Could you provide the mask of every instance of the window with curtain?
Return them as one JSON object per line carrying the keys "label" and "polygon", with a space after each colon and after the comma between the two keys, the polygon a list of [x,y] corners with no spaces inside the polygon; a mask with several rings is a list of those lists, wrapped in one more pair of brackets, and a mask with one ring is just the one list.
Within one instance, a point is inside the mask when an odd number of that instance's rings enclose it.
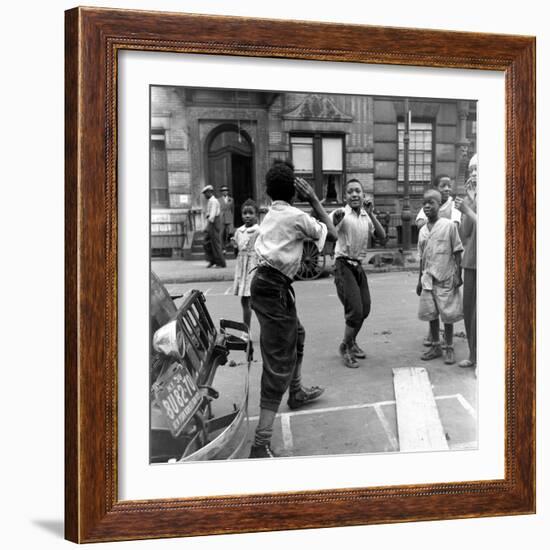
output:
{"label": "window with curtain", "polygon": [[297,134],[290,137],[292,161],[297,175],[304,178],[312,185],[319,197],[327,203],[336,202],[342,202],[342,189],[344,178],[344,135],[308,134]]}

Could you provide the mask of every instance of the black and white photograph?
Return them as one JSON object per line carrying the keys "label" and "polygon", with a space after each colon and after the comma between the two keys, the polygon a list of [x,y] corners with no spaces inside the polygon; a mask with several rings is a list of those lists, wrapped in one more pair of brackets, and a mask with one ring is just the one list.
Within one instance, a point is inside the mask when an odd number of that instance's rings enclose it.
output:
{"label": "black and white photograph", "polygon": [[362,95],[150,85],[150,355],[150,463],[237,459],[264,459],[380,453],[461,451],[478,449],[478,398],[476,341],[478,116],[476,99]]}

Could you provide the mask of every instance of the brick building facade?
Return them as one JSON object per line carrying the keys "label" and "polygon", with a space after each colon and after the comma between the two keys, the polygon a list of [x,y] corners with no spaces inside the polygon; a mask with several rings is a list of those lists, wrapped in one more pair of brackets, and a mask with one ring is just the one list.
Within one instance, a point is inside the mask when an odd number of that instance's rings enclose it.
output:
{"label": "brick building facade", "polygon": [[[374,198],[375,208],[386,215],[395,238],[392,243],[399,244],[403,190],[403,137],[405,110],[404,98],[284,92],[272,92],[151,86],[151,178],[152,248],[154,254],[180,256],[192,243],[194,231],[202,228],[202,188],[209,183],[217,190],[223,185],[228,186],[236,204],[235,224],[240,223],[239,206],[248,198],[254,198],[262,207],[269,204],[263,185],[266,173],[275,158],[290,158],[298,173],[310,181],[329,210],[342,203],[342,192],[345,181],[356,177]],[[423,192],[437,174],[450,175],[456,193],[462,192],[468,162],[476,147],[476,103],[472,101],[410,98],[410,202],[413,216],[420,207]]]}

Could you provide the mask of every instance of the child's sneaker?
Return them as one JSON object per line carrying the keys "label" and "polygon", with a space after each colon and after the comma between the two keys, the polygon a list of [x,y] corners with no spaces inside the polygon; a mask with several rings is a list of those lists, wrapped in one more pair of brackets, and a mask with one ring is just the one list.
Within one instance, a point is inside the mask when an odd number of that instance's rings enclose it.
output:
{"label": "child's sneaker", "polygon": [[351,348],[351,352],[354,356],[355,358],[362,359],[366,358],[366,355],[364,351],[358,346],[356,342],[354,342]]}
{"label": "child's sneaker", "polygon": [[449,346],[446,346],[444,363],[450,365],[455,363],[455,360],[454,351],[453,347],[448,345]]}
{"label": "child's sneaker", "polygon": [[442,356],[443,354],[440,343],[432,343],[432,344],[431,348],[421,355],[421,360],[428,361],[426,360],[431,360]]}
{"label": "child's sneaker", "polygon": [[358,368],[359,365],[355,357],[351,351],[345,343],[340,343],[339,351],[343,359],[344,365],[348,368]]}
{"label": "child's sneaker", "polygon": [[249,454],[249,458],[276,458],[279,456],[274,453],[269,444],[260,445],[259,446],[253,445]]}
{"label": "child's sneaker", "polygon": [[299,390],[289,395],[287,403],[290,409],[296,409],[301,407],[306,404],[319,398],[324,392],[324,388],[317,386],[313,386],[311,387],[303,387]]}

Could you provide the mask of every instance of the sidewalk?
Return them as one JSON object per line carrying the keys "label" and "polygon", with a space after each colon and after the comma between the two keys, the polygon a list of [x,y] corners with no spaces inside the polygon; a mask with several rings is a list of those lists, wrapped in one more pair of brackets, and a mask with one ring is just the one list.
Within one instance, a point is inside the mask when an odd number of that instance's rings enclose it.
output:
{"label": "sidewalk", "polygon": [[[165,284],[172,284],[193,282],[214,281],[233,281],[236,262],[235,258],[226,259],[226,267],[222,268],[214,267],[206,268],[206,261],[199,261],[175,259],[153,259],[151,263],[151,268],[161,280]],[[377,267],[364,261],[363,266],[367,273],[378,273],[408,271],[417,271],[419,266],[414,252],[411,256],[406,258],[404,266],[385,265]],[[332,273],[334,261],[329,255],[326,259],[325,273],[321,274],[322,278]]]}
{"label": "sidewalk", "polygon": [[203,260],[198,261],[190,260],[173,259],[151,260],[151,268],[164,284],[184,283],[188,282],[211,281],[233,281],[236,263],[236,259],[226,259],[226,268],[215,267],[207,268],[207,262]]}

